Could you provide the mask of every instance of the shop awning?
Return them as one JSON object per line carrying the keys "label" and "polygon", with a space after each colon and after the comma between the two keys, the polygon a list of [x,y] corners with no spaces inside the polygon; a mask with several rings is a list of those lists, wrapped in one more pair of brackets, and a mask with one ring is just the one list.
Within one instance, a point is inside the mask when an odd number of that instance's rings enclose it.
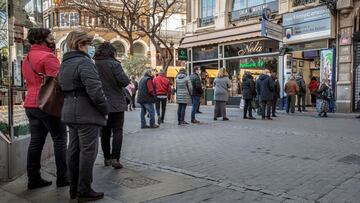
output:
{"label": "shop awning", "polygon": [[258,23],[257,24],[227,29],[219,31],[217,31],[209,33],[194,35],[186,37],[184,37],[182,42],[180,46],[182,48],[187,48],[206,45],[213,44],[223,43],[232,41],[245,40],[251,38],[261,37],[261,25],[262,24]]}

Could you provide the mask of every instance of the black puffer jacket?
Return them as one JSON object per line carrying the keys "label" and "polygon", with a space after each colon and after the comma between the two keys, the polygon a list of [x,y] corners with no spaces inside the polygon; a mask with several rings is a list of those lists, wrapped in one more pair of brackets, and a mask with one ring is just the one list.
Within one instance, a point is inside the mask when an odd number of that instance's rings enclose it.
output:
{"label": "black puffer jacket", "polygon": [[126,99],[124,92],[124,88],[130,83],[130,80],[123,70],[120,62],[113,58],[109,57],[105,57],[97,56],[95,58],[95,62],[100,78],[102,82],[104,91],[109,103],[109,112],[123,112],[127,110],[127,106]]}
{"label": "black puffer jacket", "polygon": [[95,65],[87,54],[81,51],[72,51],[65,54],[60,69],[59,77],[60,85],[65,95],[64,105],[62,111],[62,122],[69,124],[90,124],[102,126],[106,126],[106,115],[109,113],[108,102],[103,90],[101,82],[97,71]]}
{"label": "black puffer jacket", "polygon": [[251,75],[247,75],[243,78],[242,89],[242,93],[243,99],[253,99],[256,95],[255,87],[255,83],[252,76]]}
{"label": "black puffer jacket", "polygon": [[270,76],[263,74],[261,75],[260,75],[258,80],[256,84],[257,93],[260,95],[260,101],[272,101],[274,98],[274,83],[273,79]]}
{"label": "black puffer jacket", "polygon": [[197,74],[195,73],[191,75],[190,78],[191,83],[192,87],[191,96],[202,96],[203,92],[202,84],[200,76]]}

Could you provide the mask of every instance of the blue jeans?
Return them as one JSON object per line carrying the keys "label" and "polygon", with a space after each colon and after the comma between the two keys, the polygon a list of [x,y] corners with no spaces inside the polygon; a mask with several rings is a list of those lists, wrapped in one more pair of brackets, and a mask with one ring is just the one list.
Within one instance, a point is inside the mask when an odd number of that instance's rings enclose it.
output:
{"label": "blue jeans", "polygon": [[155,126],[155,111],[154,104],[152,103],[140,103],[141,109],[141,127],[145,127],[146,125],[146,120],[145,116],[146,112],[148,112],[150,117],[150,126]]}
{"label": "blue jeans", "polygon": [[177,114],[179,123],[181,121],[185,121],[185,115],[187,104],[179,103],[178,105],[178,109]]}
{"label": "blue jeans", "polygon": [[198,96],[192,96],[191,98],[192,102],[192,106],[191,117],[191,121],[194,121],[195,119],[195,115],[198,108],[200,104],[200,98],[202,97]]}

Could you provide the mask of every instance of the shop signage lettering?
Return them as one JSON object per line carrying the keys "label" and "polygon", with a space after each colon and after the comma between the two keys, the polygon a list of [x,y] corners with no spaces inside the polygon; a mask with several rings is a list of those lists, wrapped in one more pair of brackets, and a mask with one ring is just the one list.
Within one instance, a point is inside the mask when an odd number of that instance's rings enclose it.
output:
{"label": "shop signage lettering", "polygon": [[247,69],[260,68],[264,68],[265,66],[265,61],[261,59],[256,61],[252,61],[241,63],[240,64],[240,68],[243,69]]}
{"label": "shop signage lettering", "polygon": [[251,42],[243,45],[238,52],[238,55],[241,56],[252,54],[261,53],[264,51],[264,45],[259,41],[255,41],[257,42]]}

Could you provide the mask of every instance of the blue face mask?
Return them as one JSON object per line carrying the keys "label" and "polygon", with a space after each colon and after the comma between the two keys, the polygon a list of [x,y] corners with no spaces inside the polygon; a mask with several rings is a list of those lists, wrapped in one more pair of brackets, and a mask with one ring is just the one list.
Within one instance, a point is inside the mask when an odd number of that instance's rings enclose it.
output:
{"label": "blue face mask", "polygon": [[95,47],[94,46],[90,46],[89,44],[88,48],[88,52],[87,52],[90,57],[93,58],[95,54]]}

